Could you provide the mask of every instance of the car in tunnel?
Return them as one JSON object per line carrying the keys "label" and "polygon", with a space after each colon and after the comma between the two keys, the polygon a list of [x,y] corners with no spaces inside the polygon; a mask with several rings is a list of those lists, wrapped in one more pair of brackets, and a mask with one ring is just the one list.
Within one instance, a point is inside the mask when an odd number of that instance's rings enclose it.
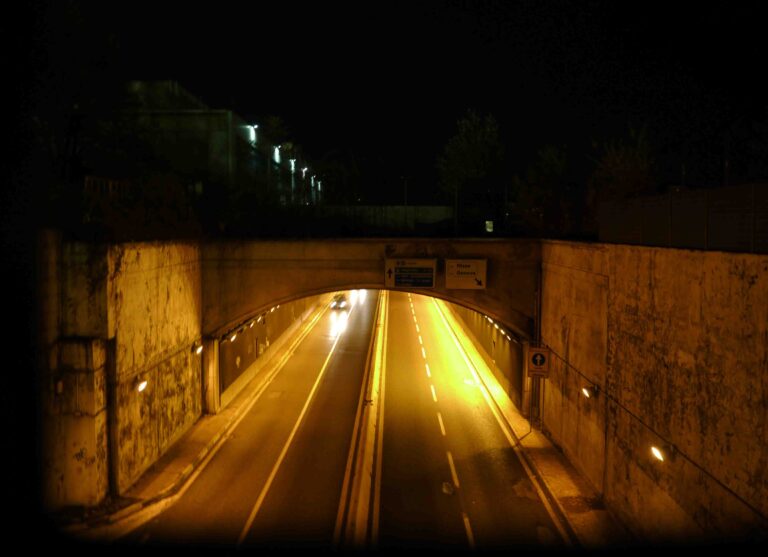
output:
{"label": "car in tunnel", "polygon": [[346,294],[341,293],[334,296],[332,300],[330,305],[331,309],[340,310],[347,310],[349,307],[349,303],[347,299]]}

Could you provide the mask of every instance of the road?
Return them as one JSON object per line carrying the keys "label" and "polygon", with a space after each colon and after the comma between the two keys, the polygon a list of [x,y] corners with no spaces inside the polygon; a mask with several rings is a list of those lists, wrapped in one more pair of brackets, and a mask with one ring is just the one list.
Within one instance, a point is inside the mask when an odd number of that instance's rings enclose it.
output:
{"label": "road", "polygon": [[564,542],[485,398],[478,382],[465,360],[435,302],[431,297],[392,291],[389,301],[382,458],[378,536],[378,545],[383,549],[409,547],[493,549],[514,546],[556,546]]}
{"label": "road", "polygon": [[129,535],[125,541],[150,546],[160,544],[243,546],[257,545],[287,547],[331,547],[343,482],[369,345],[377,296],[371,291],[361,303],[356,304],[349,313],[345,330],[339,331],[343,312],[328,309],[195,481],[172,507]]}
{"label": "road", "polygon": [[[455,549],[561,546],[564,541],[501,424],[435,299],[392,291],[384,295],[386,322],[382,392],[383,410],[377,431],[381,433],[373,475],[371,538],[380,549],[410,548]],[[338,333],[341,312],[328,309],[193,483],[173,506],[130,534],[126,541],[147,545],[184,544],[303,549],[332,548],[340,528],[342,492],[349,486],[351,454],[376,313],[377,293],[372,291],[350,311],[345,331]]]}

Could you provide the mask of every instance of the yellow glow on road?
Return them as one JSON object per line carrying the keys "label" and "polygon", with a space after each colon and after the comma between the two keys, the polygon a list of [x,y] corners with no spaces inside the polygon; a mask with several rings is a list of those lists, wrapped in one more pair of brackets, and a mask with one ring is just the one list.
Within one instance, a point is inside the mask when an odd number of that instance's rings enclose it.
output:
{"label": "yellow glow on road", "polygon": [[[466,360],[463,351],[459,349],[447,323],[446,324],[435,303],[429,303],[430,298],[414,294],[413,298],[416,305],[420,303],[421,321],[425,323],[424,334],[417,335],[422,354],[425,362],[427,377],[435,377],[436,383],[441,389],[446,388],[449,397],[457,397],[470,406],[474,405],[483,397],[478,389],[469,387],[478,387],[479,380],[472,367]],[[430,347],[430,354],[427,358],[426,347]],[[468,371],[473,374],[469,378]]]}
{"label": "yellow glow on road", "polygon": [[331,313],[331,336],[334,338],[342,334],[346,330],[348,321],[349,313],[345,311],[339,312],[335,311]]}

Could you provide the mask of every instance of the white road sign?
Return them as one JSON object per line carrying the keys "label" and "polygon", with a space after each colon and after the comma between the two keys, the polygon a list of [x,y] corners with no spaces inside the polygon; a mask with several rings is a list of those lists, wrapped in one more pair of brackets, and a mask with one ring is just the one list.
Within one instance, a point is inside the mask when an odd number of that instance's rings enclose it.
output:
{"label": "white road sign", "polygon": [[446,259],[446,289],[486,289],[486,281],[487,259]]}

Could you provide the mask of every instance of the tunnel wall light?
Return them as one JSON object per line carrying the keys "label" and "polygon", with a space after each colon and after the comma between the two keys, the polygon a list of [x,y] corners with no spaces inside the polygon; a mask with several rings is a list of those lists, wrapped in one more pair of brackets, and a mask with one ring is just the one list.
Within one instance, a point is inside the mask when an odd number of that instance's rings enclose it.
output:
{"label": "tunnel wall light", "polygon": [[146,388],[148,385],[148,380],[145,378],[141,377],[136,377],[134,380],[134,388],[139,392],[143,392]]}
{"label": "tunnel wall light", "polygon": [[670,444],[663,444],[659,445],[651,445],[650,450],[652,457],[659,462],[671,461],[675,459],[676,451],[674,445]]}
{"label": "tunnel wall light", "polygon": [[193,343],[191,350],[195,354],[199,355],[201,354],[203,350],[203,346],[201,341],[197,340]]}
{"label": "tunnel wall light", "polygon": [[589,399],[597,397],[600,391],[599,386],[595,385],[589,385],[581,388],[581,392],[584,397]]}

